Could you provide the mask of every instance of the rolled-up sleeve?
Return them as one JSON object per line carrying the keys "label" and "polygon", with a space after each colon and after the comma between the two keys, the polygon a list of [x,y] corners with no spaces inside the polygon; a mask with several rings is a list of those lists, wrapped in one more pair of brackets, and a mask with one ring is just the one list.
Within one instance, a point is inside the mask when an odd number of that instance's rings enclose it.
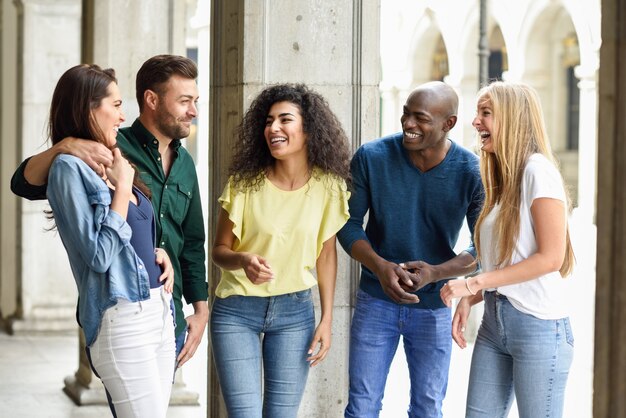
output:
{"label": "rolled-up sleeve", "polygon": [[80,169],[79,164],[84,164],[73,157],[65,156],[59,156],[54,162],[50,171],[47,196],[53,212],[55,221],[68,252],[78,253],[89,268],[100,273],[107,272],[113,260],[125,246],[130,245],[132,230],[125,220],[117,212],[109,210],[111,198],[107,187],[92,187],[94,184],[82,177],[86,175],[96,176],[87,166],[85,170]]}
{"label": "rolled-up sleeve", "polygon": [[17,196],[31,200],[46,200],[47,184],[39,186],[30,184],[25,178],[24,171],[27,164],[30,159],[30,156],[18,166],[11,179],[11,191]]}
{"label": "rolled-up sleeve", "polygon": [[205,233],[201,202],[198,183],[196,177],[188,212],[182,224],[184,241],[182,250],[179,257],[183,285],[182,292],[187,304],[199,301],[204,301],[208,300],[208,284],[206,280],[206,273],[205,262],[206,258],[204,245],[205,239]]}

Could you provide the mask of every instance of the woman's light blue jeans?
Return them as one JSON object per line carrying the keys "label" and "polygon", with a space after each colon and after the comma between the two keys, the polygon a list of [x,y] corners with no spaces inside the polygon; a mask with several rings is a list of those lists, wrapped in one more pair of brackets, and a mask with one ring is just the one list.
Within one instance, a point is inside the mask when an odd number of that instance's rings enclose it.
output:
{"label": "woman's light blue jeans", "polygon": [[573,337],[569,318],[554,320],[543,320],[517,310],[506,297],[496,292],[486,292],[484,314],[473,352],[466,409],[466,417],[498,418],[507,416],[514,398],[516,398],[520,418],[548,418],[561,417],[563,412],[564,392],[573,355]]}
{"label": "woman's light blue jeans", "polygon": [[307,352],[313,337],[315,325],[314,311],[310,289],[299,292],[272,297],[234,296],[216,299],[213,304],[211,318],[211,336],[214,359],[229,418],[295,418],[304,390],[309,369]]}
{"label": "woman's light blue jeans", "polygon": [[449,308],[433,309],[421,309],[398,304],[376,298],[359,289],[351,327],[349,370],[350,383],[348,404],[345,410],[345,418],[375,418],[379,416],[387,378],[391,364],[402,336],[411,381],[408,414],[409,418],[437,418],[442,416],[442,402],[446,393],[451,352],[451,312]]}

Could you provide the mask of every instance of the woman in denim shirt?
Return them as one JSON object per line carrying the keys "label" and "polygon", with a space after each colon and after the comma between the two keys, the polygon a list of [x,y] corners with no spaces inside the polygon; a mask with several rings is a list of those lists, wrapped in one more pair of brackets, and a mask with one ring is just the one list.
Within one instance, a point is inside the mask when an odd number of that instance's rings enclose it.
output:
{"label": "woman in denim shirt", "polygon": [[77,318],[85,334],[88,354],[95,372],[101,378],[110,397],[113,415],[119,417],[165,417],[170,395],[175,362],[174,325],[171,303],[173,272],[170,261],[164,250],[154,248],[154,217],[147,187],[140,182],[133,168],[116,147],[117,130],[124,119],[121,109],[122,102],[114,71],[110,69],[103,70],[95,65],[78,65],[65,72],[58,82],[52,98],[48,133],[54,144],[69,136],[92,139],[112,149],[115,160],[102,179],[80,159],[63,153],[56,157],[49,172],[47,195],[59,234],[66,249],[79,294]]}

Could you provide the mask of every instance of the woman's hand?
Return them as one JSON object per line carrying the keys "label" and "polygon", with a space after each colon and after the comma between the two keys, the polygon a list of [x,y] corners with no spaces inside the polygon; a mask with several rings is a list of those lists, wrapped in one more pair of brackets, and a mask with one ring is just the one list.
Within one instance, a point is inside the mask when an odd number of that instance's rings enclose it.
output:
{"label": "woman's hand", "polygon": [[466,348],[467,344],[464,334],[468,318],[471,311],[471,305],[469,297],[464,297],[460,299],[458,304],[453,318],[452,325],[452,337],[453,339],[461,349]]}
{"label": "woman's hand", "polygon": [[126,187],[127,190],[131,190],[133,182],[135,171],[129,162],[121,154],[119,148],[115,148],[112,150],[113,154],[113,164],[109,167],[104,168],[108,179],[115,188],[119,188]]}
{"label": "woman's hand", "polygon": [[[307,361],[311,362],[310,367],[315,366],[325,359],[325,358],[328,353],[331,346],[331,321],[321,321],[317,327],[314,334],[313,340],[309,348]],[[318,345],[319,345],[319,349],[315,352]]]}
{"label": "woman's hand", "polygon": [[249,280],[254,284],[257,285],[268,282],[274,278],[274,274],[268,262],[262,257],[258,255],[249,253],[241,253],[241,264],[244,271]]}
{"label": "woman's hand", "polygon": [[[465,279],[460,279],[450,280],[440,289],[440,296],[443,302],[446,306],[451,307],[452,303],[452,299],[476,295],[479,289],[476,284],[475,277]],[[473,282],[469,283],[471,279]]]}
{"label": "woman's hand", "polygon": [[170,259],[167,253],[164,249],[160,248],[155,248],[156,259],[156,263],[161,267],[162,273],[159,277],[159,282],[164,282],[163,286],[166,292],[172,293],[173,289],[174,281],[174,270]]}

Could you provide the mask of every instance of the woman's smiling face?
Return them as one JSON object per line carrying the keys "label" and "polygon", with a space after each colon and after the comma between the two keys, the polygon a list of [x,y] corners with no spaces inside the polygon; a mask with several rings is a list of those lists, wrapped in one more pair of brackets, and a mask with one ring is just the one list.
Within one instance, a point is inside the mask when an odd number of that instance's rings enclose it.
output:
{"label": "woman's smiling face", "polygon": [[273,104],[268,112],[264,134],[267,145],[273,157],[277,159],[283,159],[296,156],[304,157],[305,161],[307,157],[307,136],[303,128],[303,120],[298,106],[288,101],[281,101]]}
{"label": "woman's smiling face", "polygon": [[478,99],[476,116],[472,122],[472,124],[476,129],[478,133],[481,145],[481,149],[486,152],[495,153],[493,142],[494,133],[494,125],[492,103],[488,96],[483,96]]}
{"label": "woman's smiling face", "polygon": [[107,89],[108,95],[102,99],[98,107],[92,110],[92,114],[98,127],[104,136],[105,145],[111,148],[115,146],[118,129],[125,119],[121,108],[122,102],[120,91],[118,86],[115,82],[111,82]]}

